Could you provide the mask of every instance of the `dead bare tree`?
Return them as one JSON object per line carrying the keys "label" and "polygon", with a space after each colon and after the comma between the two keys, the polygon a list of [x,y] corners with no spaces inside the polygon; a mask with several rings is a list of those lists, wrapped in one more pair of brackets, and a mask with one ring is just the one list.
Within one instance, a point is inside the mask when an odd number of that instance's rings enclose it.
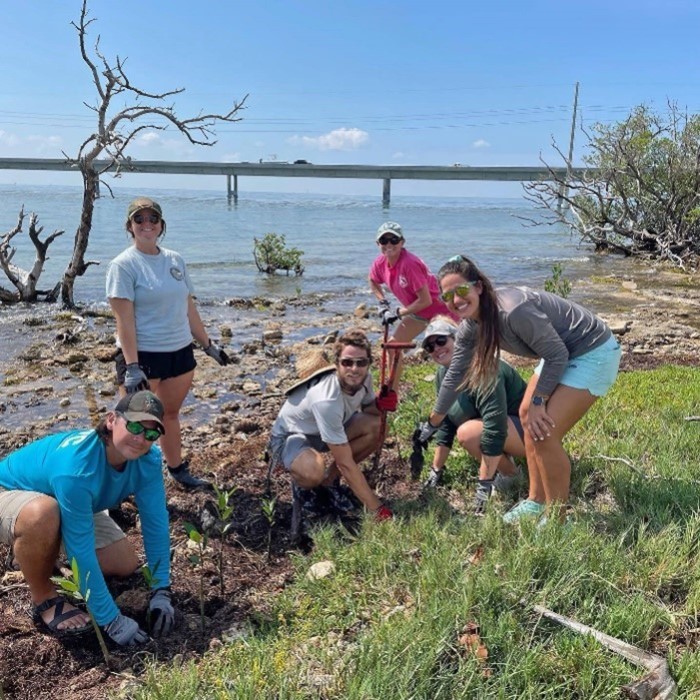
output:
{"label": "dead bare tree", "polygon": [[[99,34],[91,55],[86,46],[88,29],[95,19],[89,18],[88,1],[83,0],[80,20],[71,24],[77,31],[82,58],[90,71],[97,94],[96,104],[84,104],[96,114],[97,129],[80,145],[76,159],[64,154],[81,172],[84,187],[81,218],[76,232],[72,256],[61,281],[61,302],[66,307],[74,307],[74,284],[77,277],[83,275],[89,266],[100,262],[85,260],[91,227],[95,200],[98,195],[100,182],[112,191],[100,177],[110,169],[118,176],[122,171],[131,169],[130,160],[124,154],[136,135],[146,130],[162,131],[174,127],[194,145],[211,146],[216,144],[214,127],[220,122],[238,122],[241,118],[237,115],[243,108],[247,95],[225,114],[201,113],[193,117],[181,118],[176,114],[174,105],[166,105],[165,100],[183,92],[184,88],[155,92],[145,90],[132,84],[124,69],[125,61],[117,57],[111,64],[99,50]],[[112,113],[113,101],[121,95],[120,103],[130,99],[135,103]],[[96,166],[97,158],[108,160],[106,165]]]}
{"label": "dead bare tree", "polygon": [[0,241],[0,267],[16,290],[13,291],[0,286],[0,303],[10,304],[20,302],[53,301],[57,299],[60,283],[50,290],[43,290],[36,288],[43,270],[47,254],[47,249],[54,240],[65,232],[61,230],[56,230],[43,241],[39,238],[43,231],[43,227],[38,225],[38,216],[34,213],[30,213],[28,235],[35,249],[35,260],[30,270],[25,270],[12,263],[16,250],[11,244],[13,239],[22,232],[25,215],[23,206],[19,213],[16,226],[5,234]]}
{"label": "dead bare tree", "polygon": [[592,243],[597,251],[606,251],[670,262],[682,268],[696,265],[700,254],[700,116],[689,116],[670,103],[668,116],[660,116],[644,106],[637,107],[623,122],[612,125],[595,124],[590,131],[582,130],[588,139],[588,152],[583,161],[593,172],[576,175],[566,157],[555,143],[554,148],[564,161],[571,175],[562,176],[546,163],[550,180],[524,184],[526,198],[545,211],[544,221],[551,224],[564,224],[583,241]]}

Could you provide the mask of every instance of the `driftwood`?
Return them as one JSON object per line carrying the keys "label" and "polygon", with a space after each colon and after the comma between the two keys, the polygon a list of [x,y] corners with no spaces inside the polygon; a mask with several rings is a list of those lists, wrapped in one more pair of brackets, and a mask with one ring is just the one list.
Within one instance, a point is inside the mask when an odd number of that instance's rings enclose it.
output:
{"label": "driftwood", "polygon": [[35,260],[30,270],[25,270],[12,263],[16,250],[12,244],[13,239],[22,232],[25,214],[23,205],[19,212],[17,224],[0,239],[0,267],[16,291],[11,291],[0,286],[0,303],[14,303],[22,301],[33,302],[42,298],[47,301],[55,301],[58,291],[58,285],[50,290],[42,290],[37,288],[38,281],[43,271],[47,255],[48,248],[55,239],[65,232],[57,229],[43,241],[39,238],[43,231],[43,227],[38,225],[38,216],[34,213],[30,213],[28,235],[35,249]]}
{"label": "driftwood", "polygon": [[532,607],[537,613],[578,633],[592,636],[605,647],[620,655],[629,661],[645,668],[649,672],[646,676],[625,686],[621,689],[625,696],[633,700],[670,700],[677,697],[677,687],[670,673],[667,662],[664,658],[641,649],[592,628],[541,606],[536,605]]}

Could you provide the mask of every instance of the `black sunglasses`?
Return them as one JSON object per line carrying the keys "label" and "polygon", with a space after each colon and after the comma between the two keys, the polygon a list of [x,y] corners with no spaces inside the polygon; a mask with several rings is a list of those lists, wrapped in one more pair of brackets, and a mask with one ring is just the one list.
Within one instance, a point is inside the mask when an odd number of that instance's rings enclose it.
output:
{"label": "black sunglasses", "polygon": [[[148,215],[148,219],[149,223],[154,224],[158,224],[161,220],[161,216],[155,213],[151,213],[153,214]],[[146,218],[141,214],[135,214],[132,218],[135,223],[139,224],[143,224]]]}
{"label": "black sunglasses", "polygon": [[150,442],[155,442],[160,438],[162,433],[160,429],[156,428],[147,428],[140,422],[128,420],[124,414],[119,414],[125,421],[125,426],[128,432],[133,435],[139,435],[143,434],[146,440]]}
{"label": "black sunglasses", "polygon": [[447,344],[448,336],[437,336],[434,340],[428,341],[424,343],[423,348],[428,354],[432,354],[436,347],[443,347]]}
{"label": "black sunglasses", "polygon": [[341,358],[339,361],[341,366],[344,367],[349,368],[353,367],[364,368],[368,366],[370,362],[368,358],[360,358],[356,359],[350,358]]}
{"label": "black sunglasses", "polygon": [[393,235],[389,235],[387,236],[383,236],[379,238],[378,243],[381,245],[387,245],[389,244],[394,245],[398,245],[403,239],[397,236]]}

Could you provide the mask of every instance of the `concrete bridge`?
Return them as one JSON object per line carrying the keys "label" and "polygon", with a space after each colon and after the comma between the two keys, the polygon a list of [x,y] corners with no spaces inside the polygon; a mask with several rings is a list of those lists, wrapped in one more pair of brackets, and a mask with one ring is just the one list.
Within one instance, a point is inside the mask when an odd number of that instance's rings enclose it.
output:
{"label": "concrete bridge", "polygon": [[[126,159],[118,165],[122,172],[197,175],[226,175],[228,197],[238,201],[238,176],[256,177],[344,178],[349,179],[377,179],[383,181],[382,197],[384,206],[390,203],[391,180],[402,179],[421,180],[535,181],[551,179],[551,173],[543,166],[508,166],[474,167],[457,165],[451,166],[421,166],[401,165],[383,166],[361,165],[318,165],[306,163],[263,162],[259,163],[241,162],[196,162],[146,161]],[[67,159],[0,158],[0,169],[25,170],[77,171],[76,165]],[[116,170],[117,166],[106,161],[95,161],[96,169]],[[570,175],[577,177],[592,169],[582,168],[571,168]],[[552,168],[553,172],[560,177],[567,174],[567,168]]]}

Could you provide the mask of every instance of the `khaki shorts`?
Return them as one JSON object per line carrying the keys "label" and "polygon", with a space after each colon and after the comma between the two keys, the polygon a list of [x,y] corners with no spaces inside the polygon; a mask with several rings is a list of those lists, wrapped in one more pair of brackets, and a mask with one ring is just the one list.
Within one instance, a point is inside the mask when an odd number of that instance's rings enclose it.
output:
{"label": "khaki shorts", "polygon": [[[14,544],[14,533],[16,520],[20,512],[31,500],[45,494],[29,491],[7,490],[0,487],[0,543],[10,545]],[[95,549],[101,549],[123,539],[126,535],[105,510],[94,514],[93,519],[95,535]],[[61,546],[61,553],[65,554]]]}

